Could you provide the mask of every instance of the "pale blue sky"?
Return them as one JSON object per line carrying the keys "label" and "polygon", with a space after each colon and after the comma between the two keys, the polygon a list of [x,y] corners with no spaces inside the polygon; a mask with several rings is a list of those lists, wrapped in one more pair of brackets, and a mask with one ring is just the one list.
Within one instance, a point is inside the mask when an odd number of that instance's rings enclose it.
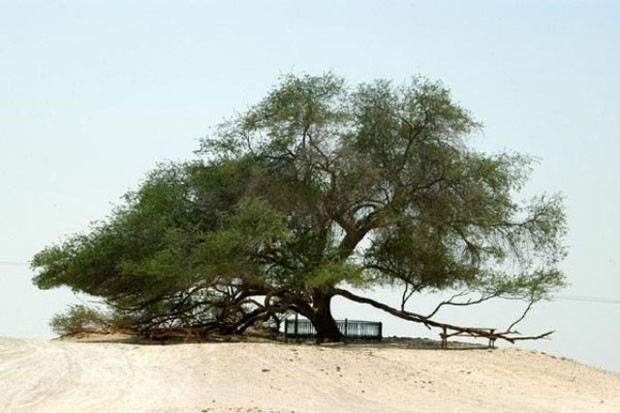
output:
{"label": "pale blue sky", "polygon": [[[0,261],[28,261],[34,252],[70,233],[87,230],[89,222],[105,217],[124,192],[134,187],[158,161],[190,158],[199,138],[224,117],[257,101],[283,72],[319,74],[330,69],[354,83],[383,77],[401,82],[416,74],[442,80],[453,92],[453,96],[485,125],[484,132],[472,137],[472,144],[484,150],[508,149],[528,153],[541,159],[524,194],[563,192],[567,199],[570,255],[563,266],[572,285],[561,295],[602,297],[620,300],[618,237],[620,226],[615,210],[620,203],[620,49],[620,3],[612,1],[399,1],[315,1],[311,4],[289,1],[238,1],[234,2],[158,1],[115,2],[109,1],[0,1],[0,254]],[[620,339],[620,305],[559,301],[542,305],[524,327],[531,331],[558,329],[552,341],[529,345],[620,371],[620,357],[613,342]],[[47,319],[73,299],[68,292],[38,292],[31,287],[27,267],[0,264],[0,335],[48,337]],[[452,315],[471,325],[500,322],[509,308],[501,304],[488,311]],[[424,330],[388,320],[388,334],[424,334]],[[337,305],[342,315],[357,316],[358,307]],[[364,312],[368,318],[383,317]]]}

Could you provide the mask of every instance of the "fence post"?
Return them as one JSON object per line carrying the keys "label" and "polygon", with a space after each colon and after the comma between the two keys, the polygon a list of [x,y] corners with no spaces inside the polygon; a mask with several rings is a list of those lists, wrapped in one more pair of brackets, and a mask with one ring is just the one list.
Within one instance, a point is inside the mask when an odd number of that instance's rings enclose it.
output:
{"label": "fence post", "polygon": [[379,329],[378,340],[381,341],[382,339],[382,322],[379,322]]}
{"label": "fence post", "polygon": [[297,342],[299,341],[298,330],[298,313],[295,313],[295,317],[294,334]]}
{"label": "fence post", "polygon": [[347,344],[348,328],[348,320],[349,319],[345,318],[344,323],[344,344]]}

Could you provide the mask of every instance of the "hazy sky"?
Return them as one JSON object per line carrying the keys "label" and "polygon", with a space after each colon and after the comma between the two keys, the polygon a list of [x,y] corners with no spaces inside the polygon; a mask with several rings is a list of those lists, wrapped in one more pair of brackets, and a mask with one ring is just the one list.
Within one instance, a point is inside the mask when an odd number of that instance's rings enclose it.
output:
{"label": "hazy sky", "polygon": [[[104,218],[125,191],[136,187],[147,171],[161,161],[192,158],[198,139],[223,118],[258,101],[284,72],[319,74],[330,70],[354,83],[385,77],[401,83],[417,73],[441,81],[452,90],[454,99],[467,108],[485,125],[483,132],[472,137],[471,144],[486,151],[513,150],[541,158],[522,197],[538,193],[564,193],[568,212],[570,257],[562,264],[571,285],[561,297],[594,296],[617,301],[604,303],[559,300],[539,306],[522,329],[529,333],[556,328],[553,340],[526,344],[533,348],[559,353],[588,363],[620,371],[620,357],[616,344],[620,338],[620,295],[617,209],[620,204],[620,4],[616,1],[375,1],[317,1],[304,3],[291,1],[133,1],[13,1],[0,1],[0,191],[0,298],[0,336],[50,337],[47,319],[75,299],[68,291],[39,292],[31,286],[29,268],[18,263],[29,261],[35,252],[69,234],[87,230],[91,221]],[[496,325],[514,315],[515,307],[502,303],[482,311],[444,316],[474,326]],[[423,328],[396,321],[358,307],[337,303],[337,316],[385,319],[387,334],[426,334]]]}

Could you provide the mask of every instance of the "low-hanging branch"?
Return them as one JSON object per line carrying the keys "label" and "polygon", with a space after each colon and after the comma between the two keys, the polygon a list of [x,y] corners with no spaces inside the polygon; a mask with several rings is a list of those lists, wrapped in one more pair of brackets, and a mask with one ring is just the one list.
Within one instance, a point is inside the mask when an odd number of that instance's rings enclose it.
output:
{"label": "low-hanging branch", "polygon": [[[414,322],[423,324],[430,328],[434,327],[466,334],[476,337],[482,337],[495,340],[500,339],[513,343],[518,340],[534,340],[544,338],[551,335],[553,331],[546,332],[542,334],[534,336],[515,336],[521,333],[510,329],[526,316],[523,315],[505,331],[493,332],[479,328],[465,327],[447,323],[438,322],[422,315],[407,311],[397,309],[369,298],[360,296],[343,289],[335,289],[336,294],[355,302],[366,304],[386,312],[399,318]],[[526,314],[531,307],[531,303],[525,311]]]}

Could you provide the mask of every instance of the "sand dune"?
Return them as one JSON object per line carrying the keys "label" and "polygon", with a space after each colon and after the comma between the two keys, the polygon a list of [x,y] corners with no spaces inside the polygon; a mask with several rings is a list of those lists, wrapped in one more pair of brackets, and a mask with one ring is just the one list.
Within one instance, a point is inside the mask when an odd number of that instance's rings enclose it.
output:
{"label": "sand dune", "polygon": [[321,346],[269,343],[221,343],[162,345],[148,345],[7,339],[0,339],[0,412],[267,412],[271,413],[344,412],[620,412],[620,374],[608,372],[551,356],[523,350],[453,350],[441,351],[406,347],[402,344]]}

